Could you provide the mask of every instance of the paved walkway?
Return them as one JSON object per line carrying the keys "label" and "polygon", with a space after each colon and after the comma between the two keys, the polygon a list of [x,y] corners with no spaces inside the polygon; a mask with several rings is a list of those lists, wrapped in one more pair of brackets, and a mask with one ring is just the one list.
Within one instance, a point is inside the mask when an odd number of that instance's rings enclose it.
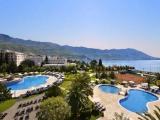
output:
{"label": "paved walkway", "polygon": [[[100,120],[112,120],[114,117],[115,112],[120,113],[118,114],[124,113],[125,116],[130,118],[130,120],[138,120],[139,115],[135,114],[137,113],[131,112],[129,111],[124,108],[119,104],[119,100],[123,98],[124,98],[124,96],[116,94],[105,93],[101,91],[98,87],[97,85],[94,89],[94,93],[93,98],[95,101],[96,99],[99,100],[100,103],[106,107],[106,111],[104,111],[104,117],[102,118],[97,119]],[[160,106],[160,100],[158,101],[154,101],[156,102],[149,103],[149,112],[153,113],[153,109],[155,108],[154,105]],[[121,86],[117,86],[122,88],[124,87]]]}
{"label": "paved walkway", "polygon": [[[36,116],[37,110],[35,110],[35,108],[38,104],[39,106],[39,104],[38,100],[42,99],[44,95],[45,94],[41,94],[37,96],[34,96],[36,97],[26,99],[18,100],[17,101],[13,106],[4,112],[4,113],[8,113],[6,117],[5,116],[4,120],[19,120],[20,117],[18,117],[14,118],[16,112],[24,110],[26,111],[27,108],[32,107],[33,107],[33,111],[30,113],[29,114],[29,120],[37,120]],[[36,99],[37,101],[37,103],[26,106],[28,107],[18,108],[19,104],[22,104],[33,101],[33,103]],[[24,115],[20,115],[24,117],[27,115],[25,112]],[[25,120],[24,118],[23,120]]]}

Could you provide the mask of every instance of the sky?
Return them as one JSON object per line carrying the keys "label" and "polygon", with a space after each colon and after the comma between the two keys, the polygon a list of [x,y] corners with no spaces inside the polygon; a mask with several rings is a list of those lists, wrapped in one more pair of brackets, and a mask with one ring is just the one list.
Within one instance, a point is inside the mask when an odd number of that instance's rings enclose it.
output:
{"label": "sky", "polygon": [[14,37],[39,41],[58,43],[58,44],[63,45],[81,46],[93,48],[106,49],[110,49],[114,48],[118,49],[125,48],[134,48],[142,51],[148,54],[153,56],[160,57],[160,0],[0,0],[0,33],[6,34]]}

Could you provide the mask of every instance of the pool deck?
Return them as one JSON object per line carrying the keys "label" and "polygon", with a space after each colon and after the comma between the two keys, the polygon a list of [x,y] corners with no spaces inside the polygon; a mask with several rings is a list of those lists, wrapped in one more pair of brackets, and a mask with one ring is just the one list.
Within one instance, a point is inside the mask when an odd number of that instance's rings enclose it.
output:
{"label": "pool deck", "polygon": [[[98,85],[96,86],[95,86],[93,91],[94,93],[94,94],[92,99],[94,100],[98,100],[105,108],[106,106],[106,110],[104,112],[104,117],[99,118],[98,120],[112,120],[114,117],[115,112],[120,113],[118,114],[124,113],[125,116],[129,118],[131,119],[129,120],[139,120],[138,117],[141,117],[139,115],[133,112],[131,112],[122,107],[119,103],[119,100],[125,97],[125,96],[120,95],[116,94],[106,93],[102,91],[98,88],[100,86]],[[154,106],[156,105],[160,107],[160,100],[155,101],[150,103],[148,103],[149,111],[151,113],[153,113],[154,108],[155,108]],[[127,89],[122,86],[120,85],[117,85],[117,87],[123,89],[121,90],[125,89]],[[136,89],[140,89],[138,86],[137,88],[133,88]],[[128,88],[128,90],[132,88],[128,87],[127,90]],[[156,95],[159,97],[160,99],[160,96]]]}
{"label": "pool deck", "polygon": [[48,76],[48,80],[47,78],[46,83],[38,86],[29,88],[30,89],[16,90],[11,90],[12,96],[13,97],[18,97],[23,94],[24,94],[28,91],[29,91],[40,88],[44,87],[48,87],[47,86],[52,84],[57,81],[57,78],[53,76]]}

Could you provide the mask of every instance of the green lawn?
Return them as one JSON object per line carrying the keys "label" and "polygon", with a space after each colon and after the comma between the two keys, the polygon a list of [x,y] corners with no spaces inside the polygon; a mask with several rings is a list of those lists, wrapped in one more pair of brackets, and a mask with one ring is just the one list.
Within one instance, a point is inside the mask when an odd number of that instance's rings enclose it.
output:
{"label": "green lawn", "polygon": [[62,88],[66,90],[69,90],[72,83],[73,78],[74,80],[75,74],[68,74],[64,76],[66,77],[65,78],[63,82],[60,86]]}
{"label": "green lawn", "polygon": [[95,116],[91,116],[90,120],[96,120],[97,118]]}
{"label": "green lawn", "polygon": [[0,112],[3,112],[15,104],[16,100],[14,99],[10,99],[12,100],[8,100],[0,103]]}
{"label": "green lawn", "polygon": [[72,82],[70,81],[63,81],[63,83],[59,86],[61,87],[65,89],[65,90],[69,90],[70,87]]}
{"label": "green lawn", "polygon": [[90,119],[91,120],[96,120],[100,117],[102,116],[94,116],[92,115]]}

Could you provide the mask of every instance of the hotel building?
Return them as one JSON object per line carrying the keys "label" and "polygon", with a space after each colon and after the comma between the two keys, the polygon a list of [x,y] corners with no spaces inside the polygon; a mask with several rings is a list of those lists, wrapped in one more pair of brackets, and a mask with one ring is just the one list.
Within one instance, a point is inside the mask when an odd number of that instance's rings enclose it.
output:
{"label": "hotel building", "polygon": [[[1,50],[0,53],[0,61],[3,61],[8,63],[11,62],[15,62],[17,65],[18,67],[21,63],[21,62],[27,59],[34,61],[35,65],[36,65],[40,66],[45,59],[45,56],[41,55],[30,54],[26,54],[18,52],[7,50]],[[48,65],[66,65],[67,63],[67,59],[63,57],[53,56],[49,56],[48,59]]]}
{"label": "hotel building", "polygon": [[14,62],[18,65],[16,66],[19,66],[21,62],[25,60],[25,54],[23,53],[13,51],[7,50],[1,50],[0,53],[0,57],[1,61],[10,62]]}

